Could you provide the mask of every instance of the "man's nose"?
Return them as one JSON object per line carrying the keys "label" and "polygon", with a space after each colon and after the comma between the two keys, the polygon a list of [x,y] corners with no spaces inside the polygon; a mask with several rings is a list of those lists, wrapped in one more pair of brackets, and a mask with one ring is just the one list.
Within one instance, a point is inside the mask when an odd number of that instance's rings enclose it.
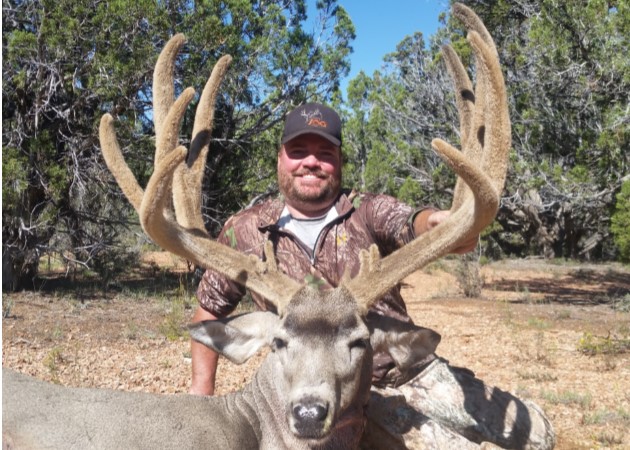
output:
{"label": "man's nose", "polygon": [[302,161],[302,165],[305,166],[311,167],[320,165],[320,161],[315,154],[309,153]]}

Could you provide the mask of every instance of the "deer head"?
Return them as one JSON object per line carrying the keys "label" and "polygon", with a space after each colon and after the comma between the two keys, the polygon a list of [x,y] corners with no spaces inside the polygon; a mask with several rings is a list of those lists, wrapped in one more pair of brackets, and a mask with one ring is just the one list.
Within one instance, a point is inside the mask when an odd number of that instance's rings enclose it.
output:
{"label": "deer head", "polygon": [[[287,379],[291,406],[286,410],[294,435],[312,439],[322,439],[333,428],[330,424],[339,418],[359,398],[366,399],[369,388],[369,366],[364,361],[371,361],[371,347],[380,345],[377,330],[368,328],[366,318],[370,306],[389,289],[409,274],[456,248],[459,242],[478,233],[493,220],[496,214],[507,169],[507,155],[510,145],[510,127],[504,83],[493,41],[478,17],[467,7],[456,4],[452,12],[467,25],[478,68],[477,84],[474,91],[464,68],[452,48],[444,47],[444,54],[448,69],[454,81],[460,120],[462,151],[439,139],[432,141],[433,148],[459,176],[450,217],[441,224],[385,258],[381,259],[375,246],[361,253],[361,271],[355,278],[345,277],[339,287],[328,293],[320,293],[295,281],[279,271],[271,243],[265,246],[265,260],[247,256],[214,241],[205,230],[200,205],[203,168],[210,141],[214,105],[219,85],[226,72],[231,57],[225,56],[218,61],[202,93],[197,109],[190,150],[178,145],[178,133],[184,112],[195,92],[189,87],[175,100],[173,86],[174,59],[184,42],[183,35],[176,35],[166,45],[157,62],[154,75],[154,111],[156,135],[155,168],[145,190],[140,187],[123,159],[113,128],[113,119],[108,113],[101,119],[100,138],[106,162],[121,188],[138,213],[143,229],[161,247],[201,266],[215,270],[266,298],[277,306],[279,317],[263,319],[273,324],[233,359],[244,360],[263,343],[270,343]],[[325,335],[314,332],[320,327],[329,335],[342,335],[343,357],[352,373],[337,368],[334,379],[325,381],[326,389],[321,388],[322,380],[304,376],[304,367],[295,367],[295,363],[306,364],[304,352],[291,353],[301,346],[292,344],[310,334],[325,342]],[[244,335],[251,339],[254,334],[242,333],[241,322],[251,329],[251,319],[238,319],[232,324],[199,324],[191,329],[194,338],[225,354],[231,354],[230,347]],[[401,338],[416,349],[415,354],[390,350],[402,370],[413,363],[413,359],[433,353],[440,337],[429,330],[420,330],[414,336]],[[346,391],[343,399],[339,401],[339,382]]]}

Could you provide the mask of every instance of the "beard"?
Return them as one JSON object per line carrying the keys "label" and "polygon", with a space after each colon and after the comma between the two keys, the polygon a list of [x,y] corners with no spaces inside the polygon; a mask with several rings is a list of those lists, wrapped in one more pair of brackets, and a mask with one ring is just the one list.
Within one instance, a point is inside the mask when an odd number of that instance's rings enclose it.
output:
{"label": "beard", "polygon": [[[331,203],[335,200],[341,189],[341,171],[333,175],[327,174],[321,171],[302,170],[295,173],[279,172],[278,177],[279,187],[280,191],[289,202],[293,204],[310,205],[321,207],[325,203]],[[312,186],[300,186],[298,183],[298,178],[305,175],[312,175],[326,182],[318,187]]]}

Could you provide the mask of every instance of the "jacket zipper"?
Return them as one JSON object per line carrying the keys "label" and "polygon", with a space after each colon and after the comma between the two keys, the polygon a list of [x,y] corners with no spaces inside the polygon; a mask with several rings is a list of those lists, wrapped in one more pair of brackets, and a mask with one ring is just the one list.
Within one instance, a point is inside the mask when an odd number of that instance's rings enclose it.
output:
{"label": "jacket zipper", "polygon": [[297,243],[305,255],[309,260],[310,264],[315,267],[317,260],[317,256],[316,258],[318,244],[323,233],[329,231],[335,224],[349,216],[354,209],[354,206],[344,213],[345,214],[340,215],[324,226],[317,237],[312,250],[295,235],[291,232],[278,228],[275,224],[267,228],[271,231],[272,230],[279,234],[285,235]]}

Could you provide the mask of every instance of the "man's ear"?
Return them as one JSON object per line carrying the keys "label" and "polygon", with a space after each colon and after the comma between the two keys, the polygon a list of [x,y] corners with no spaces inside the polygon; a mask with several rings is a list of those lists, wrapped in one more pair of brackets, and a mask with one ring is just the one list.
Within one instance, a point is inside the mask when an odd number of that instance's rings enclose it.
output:
{"label": "man's ear", "polygon": [[223,319],[203,321],[191,324],[188,328],[192,339],[203,344],[237,364],[242,364],[259,351],[261,347],[270,343],[270,337],[277,327],[280,321],[278,316],[270,312],[253,312]]}
{"label": "man's ear", "polygon": [[406,371],[417,364],[423,363],[428,357],[434,353],[442,337],[437,332],[389,317],[370,312],[367,318],[367,322],[371,332],[371,345],[375,352],[382,351],[390,354],[401,373]]}

